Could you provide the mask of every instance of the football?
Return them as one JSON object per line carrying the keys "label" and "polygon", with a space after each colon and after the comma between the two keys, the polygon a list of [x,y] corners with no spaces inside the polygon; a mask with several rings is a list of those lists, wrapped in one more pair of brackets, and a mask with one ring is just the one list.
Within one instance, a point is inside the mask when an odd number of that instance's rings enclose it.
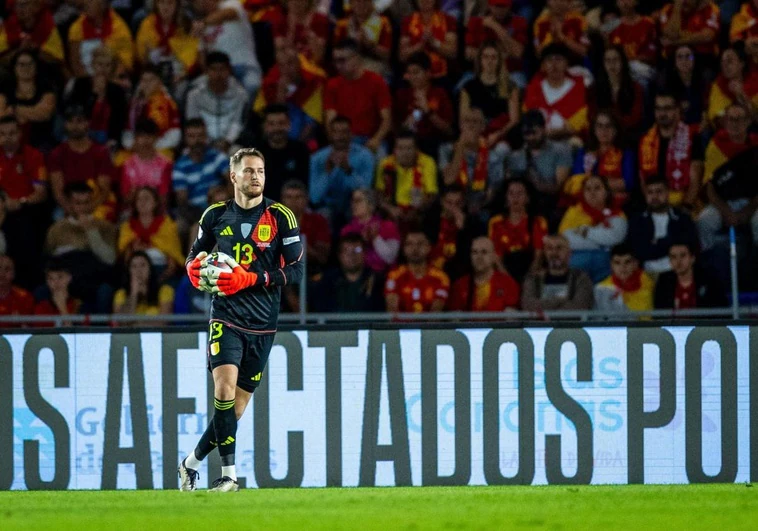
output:
{"label": "football", "polygon": [[200,284],[200,288],[209,292],[221,272],[232,272],[232,267],[227,263],[233,259],[228,255],[222,252],[213,252],[202,260],[200,273],[201,277]]}

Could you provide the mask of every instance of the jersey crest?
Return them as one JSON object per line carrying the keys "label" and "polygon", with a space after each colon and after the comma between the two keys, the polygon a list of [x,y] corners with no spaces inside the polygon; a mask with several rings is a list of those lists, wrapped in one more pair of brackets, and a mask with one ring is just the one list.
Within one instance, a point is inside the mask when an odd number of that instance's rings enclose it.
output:
{"label": "jersey crest", "polygon": [[266,224],[258,225],[258,239],[262,242],[268,242],[271,238],[271,225]]}

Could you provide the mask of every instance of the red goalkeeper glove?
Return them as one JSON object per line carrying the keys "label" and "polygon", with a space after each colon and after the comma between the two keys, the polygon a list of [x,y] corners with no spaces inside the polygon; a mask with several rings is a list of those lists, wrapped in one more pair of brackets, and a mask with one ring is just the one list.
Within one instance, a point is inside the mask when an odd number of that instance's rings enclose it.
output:
{"label": "red goalkeeper glove", "polygon": [[211,282],[212,286],[211,292],[221,297],[232,295],[244,289],[255,286],[267,284],[268,275],[264,273],[260,275],[254,272],[248,272],[234,260],[229,257],[225,262],[232,268],[232,272],[223,272],[219,273],[218,278],[214,278]]}
{"label": "red goalkeeper glove", "polygon": [[201,289],[200,285],[201,275],[202,260],[206,257],[208,253],[203,251],[198,254],[193,260],[186,265],[187,273],[192,285],[197,289]]}

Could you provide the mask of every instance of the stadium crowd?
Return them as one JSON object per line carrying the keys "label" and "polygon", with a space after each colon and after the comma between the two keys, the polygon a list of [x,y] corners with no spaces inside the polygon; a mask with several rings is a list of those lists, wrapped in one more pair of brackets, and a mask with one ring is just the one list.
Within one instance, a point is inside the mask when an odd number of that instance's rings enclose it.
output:
{"label": "stadium crowd", "polygon": [[[308,310],[322,312],[390,311],[394,312],[592,309],[615,311],[726,306],[729,275],[727,227],[737,228],[742,292],[756,290],[755,252],[758,241],[758,128],[758,0],[675,0],[665,3],[641,0],[153,0],[5,0],[0,33],[0,314],[138,313],[155,314],[206,312],[209,298],[191,287],[184,274],[184,259],[205,207],[230,198],[228,155],[241,146],[256,146],[266,156],[266,196],[281,202],[296,215],[307,243]],[[283,294],[284,311],[297,311],[300,292],[290,285]]]}

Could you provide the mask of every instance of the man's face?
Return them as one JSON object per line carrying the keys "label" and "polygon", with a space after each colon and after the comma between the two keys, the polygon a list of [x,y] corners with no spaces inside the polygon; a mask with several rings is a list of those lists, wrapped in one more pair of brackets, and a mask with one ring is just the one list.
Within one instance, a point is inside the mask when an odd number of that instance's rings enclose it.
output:
{"label": "man's face", "polygon": [[558,237],[545,237],[543,243],[544,251],[549,270],[563,271],[568,269],[570,254],[570,249],[568,243],[565,239]]}
{"label": "man's face", "polygon": [[448,217],[452,212],[459,211],[465,211],[465,195],[460,191],[449,191],[443,195],[441,201],[442,215]]}
{"label": "man's face", "polygon": [[281,75],[286,78],[291,80],[297,77],[300,68],[299,59],[295,49],[288,46],[280,46],[276,52],[276,59]]}
{"label": "man's face", "polygon": [[484,273],[493,270],[496,258],[493,243],[487,238],[481,237],[474,240],[471,249],[471,262],[473,273]]}
{"label": "man's face", "polygon": [[366,19],[373,12],[374,8],[373,1],[371,0],[353,0],[349,3],[354,14],[361,19]]}
{"label": "man's face", "polygon": [[34,24],[39,8],[39,0],[17,0],[15,4],[15,11],[20,22],[27,27]]}
{"label": "man's face", "polygon": [[72,116],[65,121],[65,130],[68,138],[74,140],[79,140],[86,137],[89,131],[89,120],[83,116]]}
{"label": "man's face", "polygon": [[135,133],[134,144],[134,151],[144,153],[149,152],[153,150],[157,141],[157,136],[143,132]]}
{"label": "man's face", "polygon": [[361,243],[348,241],[341,243],[338,257],[342,270],[346,273],[356,273],[362,270],[365,263],[365,259],[363,247]]}
{"label": "man's face", "polygon": [[281,200],[282,204],[283,204],[297,215],[301,215],[306,210],[308,201],[307,193],[303,190],[296,188],[287,188],[282,191]]}
{"label": "man's face", "polygon": [[161,87],[161,81],[158,76],[151,72],[145,72],[141,77],[140,82],[143,88],[145,95],[149,96],[159,91]]}
{"label": "man's face", "polygon": [[184,141],[187,148],[192,151],[205,148],[207,145],[207,132],[205,127],[192,126],[185,129],[184,136]]}
{"label": "man's face", "polygon": [[622,281],[628,280],[637,270],[639,266],[637,261],[630,253],[625,255],[616,255],[611,257],[611,270],[614,275]]}
{"label": "man's face", "polygon": [[669,191],[667,186],[661,183],[653,183],[645,186],[645,197],[649,210],[653,212],[658,212],[667,211],[669,204]]}
{"label": "man's face", "polygon": [[679,277],[692,271],[695,261],[695,256],[690,251],[687,246],[681,245],[673,245],[669,251],[669,257],[672,269]]}
{"label": "man's face", "polygon": [[340,150],[344,150],[349,147],[351,140],[351,131],[350,126],[348,123],[341,121],[333,121],[329,128],[331,142],[334,148]]}
{"label": "man's face", "polygon": [[413,64],[407,66],[405,74],[405,78],[412,88],[419,89],[424,88],[428,85],[429,77],[428,72],[420,66]]}
{"label": "man's face", "polygon": [[430,245],[426,236],[422,233],[417,232],[415,233],[409,233],[406,237],[403,249],[404,253],[409,264],[416,265],[424,264],[427,260],[430,250]]}
{"label": "man's face", "polygon": [[461,119],[460,127],[462,132],[467,132],[477,136],[481,136],[486,128],[486,122],[482,111],[478,109],[472,109],[472,110],[464,114]]}
{"label": "man's face", "polygon": [[88,216],[94,212],[93,195],[91,192],[76,192],[71,195],[70,199],[71,213],[77,219]]}
{"label": "man's face", "polygon": [[358,54],[352,50],[342,49],[334,50],[333,56],[333,60],[335,67],[339,74],[345,77],[352,78],[358,70],[360,63]]}
{"label": "man's face", "polygon": [[744,108],[735,106],[728,108],[725,114],[725,128],[732,139],[741,141],[746,137],[750,123],[747,113]]}
{"label": "man's face", "polygon": [[208,82],[211,87],[217,87],[222,88],[227,86],[230,75],[230,71],[228,65],[221,63],[214,63],[208,67],[206,71],[208,78]]}
{"label": "man's face", "polygon": [[56,292],[68,289],[72,279],[72,275],[67,271],[48,271],[46,274],[46,283],[51,292]]}
{"label": "man's face", "polygon": [[245,156],[230,174],[231,180],[234,185],[235,189],[240,191],[246,198],[251,199],[262,195],[265,184],[265,170],[263,160],[258,157],[252,156]]}
{"label": "man's face", "polygon": [[679,108],[674,98],[668,97],[655,97],[655,110],[654,112],[656,124],[660,127],[669,128],[676,124],[679,120]]}
{"label": "man's face", "polygon": [[566,13],[570,10],[571,6],[571,0],[548,0],[547,5],[552,13],[558,15],[562,15]]}
{"label": "man's face", "polygon": [[617,0],[616,4],[619,10],[622,15],[627,14],[633,12],[636,7],[637,0]]}
{"label": "man's face", "polygon": [[394,148],[394,152],[398,165],[405,168],[415,167],[417,154],[415,140],[412,138],[401,138],[396,140]]}
{"label": "man's face", "polygon": [[82,2],[81,3],[81,8],[84,13],[88,16],[93,18],[98,17],[103,13],[104,13],[107,6],[106,0],[87,0]]}
{"label": "man's face", "polygon": [[543,63],[543,69],[546,76],[552,79],[560,79],[565,77],[568,67],[568,62],[564,56],[556,54],[546,57]]}
{"label": "man's face", "polygon": [[8,123],[6,124],[0,125],[0,145],[6,152],[13,152],[17,151],[20,145],[20,129],[17,123]]}
{"label": "man's face", "polygon": [[13,262],[9,257],[5,256],[0,256],[0,286],[7,287],[11,286],[14,280],[15,276],[15,270]]}
{"label": "man's face", "polygon": [[266,116],[263,127],[264,136],[273,144],[279,144],[286,141],[290,130],[290,123],[288,115],[284,113],[273,113]]}

